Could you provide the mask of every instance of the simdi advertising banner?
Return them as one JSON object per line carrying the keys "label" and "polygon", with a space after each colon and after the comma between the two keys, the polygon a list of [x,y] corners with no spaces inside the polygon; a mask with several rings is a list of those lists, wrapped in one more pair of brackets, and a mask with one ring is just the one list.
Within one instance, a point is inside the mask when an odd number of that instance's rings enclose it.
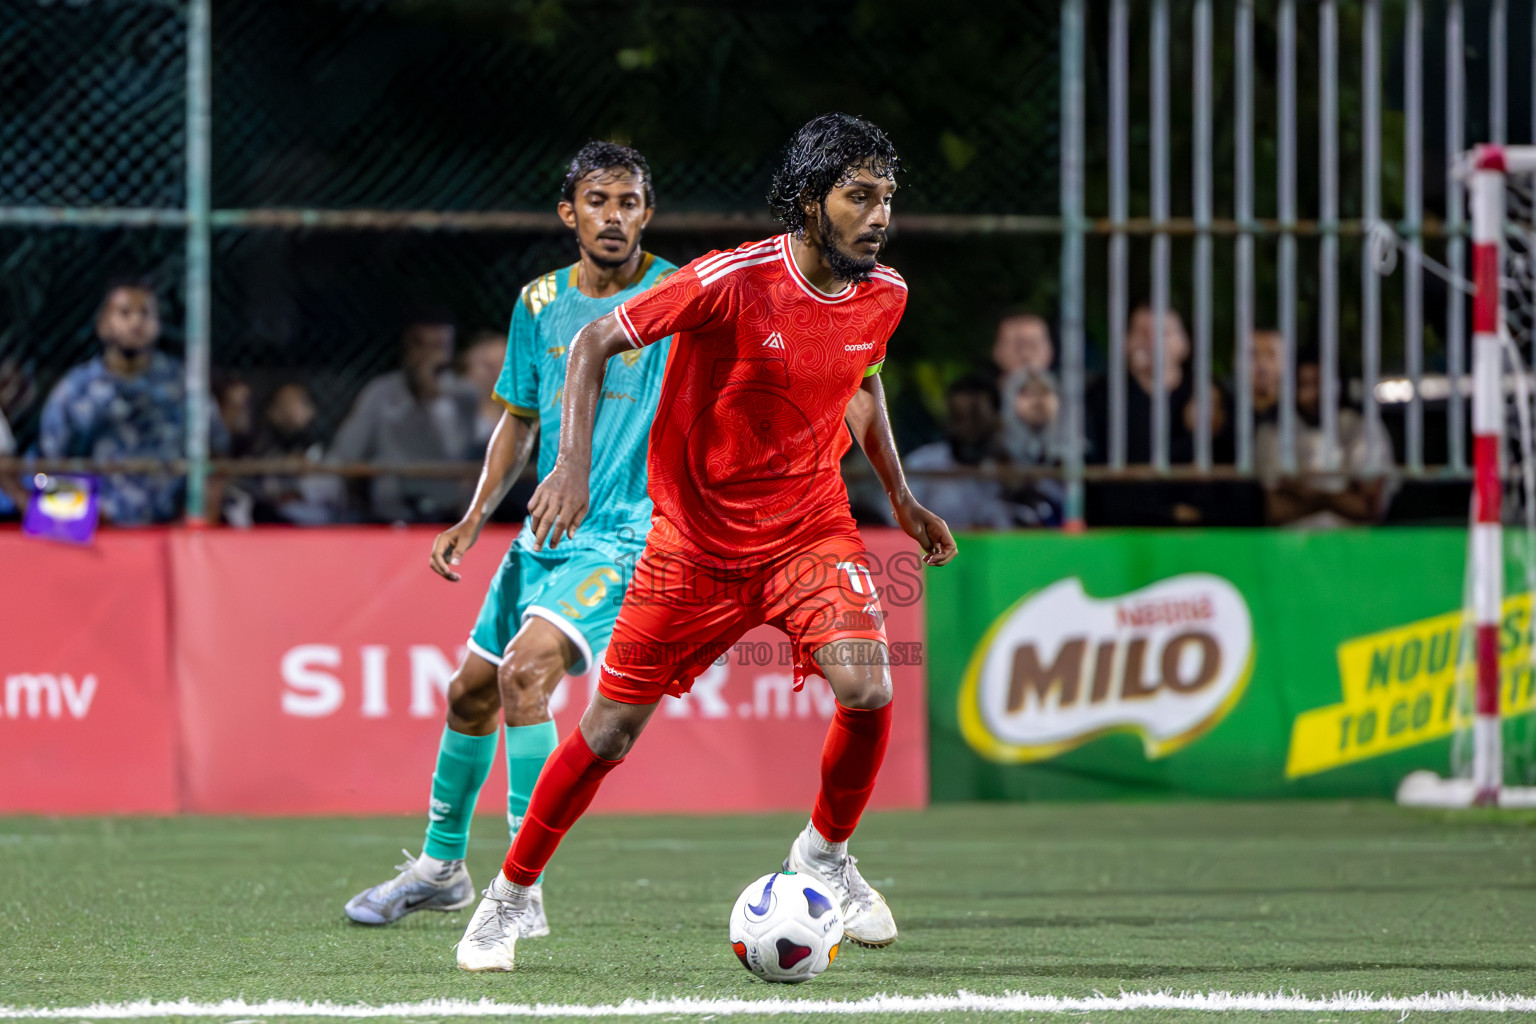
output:
{"label": "simdi advertising banner", "polygon": [[106,535],[87,547],[25,537],[18,532],[0,533],[0,748],[0,813],[164,813],[177,809],[176,710],[168,663],[165,534],[157,530]]}
{"label": "simdi advertising banner", "polygon": [[[1309,533],[1286,531],[1107,531],[1078,536],[1054,534],[969,535],[952,565],[927,573],[932,793],[934,800],[1072,798],[1163,792],[1218,797],[1388,795],[1407,771],[1423,767],[1447,771],[1450,738],[1461,721],[1455,681],[1471,657],[1460,616],[1466,533],[1455,529],[1384,529]],[[1506,713],[1532,709],[1528,596],[1506,601],[1502,649]]]}
{"label": "simdi advertising banner", "polygon": [[[488,583],[516,530],[488,528],[459,568],[464,579],[453,585],[427,569],[432,530],[215,531],[175,533],[170,546],[174,601],[175,671],[180,693],[186,810],[216,813],[382,813],[424,811],[445,709],[445,693]],[[753,631],[698,679],[687,698],[666,698],[623,767],[609,776],[594,806],[597,810],[694,812],[810,809],[818,785],[820,752],[835,701],[824,679],[814,676],[796,693],[785,635],[766,626]],[[864,534],[893,652],[894,733],[872,805],[916,808],[927,803],[927,732],[920,559],[914,544],[898,530],[872,530]],[[595,671],[565,679],[551,704],[562,735],[575,726],[595,684]],[[505,812],[505,769],[500,757],[480,799],[483,812]]]}

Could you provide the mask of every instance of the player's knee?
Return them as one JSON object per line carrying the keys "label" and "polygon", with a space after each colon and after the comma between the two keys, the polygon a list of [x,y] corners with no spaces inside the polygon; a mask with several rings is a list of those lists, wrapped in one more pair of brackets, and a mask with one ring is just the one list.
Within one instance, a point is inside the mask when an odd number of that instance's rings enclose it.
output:
{"label": "player's knee", "polygon": [[851,670],[835,671],[828,674],[838,703],[850,709],[877,709],[891,702],[893,694],[889,673],[881,666],[859,666]]}
{"label": "player's knee", "polygon": [[531,717],[536,721],[542,721],[546,716],[548,690],[563,676],[565,666],[561,651],[556,647],[537,644],[515,643],[500,668],[498,678],[502,701],[507,710],[509,721]]}
{"label": "player's knee", "polygon": [[450,680],[446,699],[448,724],[459,731],[476,731],[485,724],[486,720],[494,717],[500,705],[500,697],[496,683],[496,676],[490,673],[471,672],[461,668]]}

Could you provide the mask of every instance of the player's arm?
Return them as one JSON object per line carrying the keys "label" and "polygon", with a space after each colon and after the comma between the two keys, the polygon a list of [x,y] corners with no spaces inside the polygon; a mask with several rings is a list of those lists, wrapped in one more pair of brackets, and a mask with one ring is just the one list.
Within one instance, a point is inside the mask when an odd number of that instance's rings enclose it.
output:
{"label": "player's arm", "polygon": [[606,315],[583,328],[568,347],[565,382],[563,388],[559,445],[555,464],[538,487],[528,507],[535,549],[541,549],[546,540],[553,549],[562,536],[574,536],[588,509],[592,441],[596,412],[607,362],[610,358],[634,347],[619,320],[619,310]]}
{"label": "player's arm", "polygon": [[882,383],[878,372],[866,375],[847,408],[845,420],[870,462],[886,493],[898,523],[925,550],[924,563],[936,566],[947,564],[958,550],[948,526],[942,519],[919,504],[909,490],[897,452],[888,417]]}
{"label": "player's arm", "polygon": [[435,537],[429,566],[441,576],[455,583],[462,578],[454,569],[477,540],[482,528],[520,475],[532,451],[538,432],[537,419],[504,409],[488,443],[482,468],[470,506],[460,521]]}

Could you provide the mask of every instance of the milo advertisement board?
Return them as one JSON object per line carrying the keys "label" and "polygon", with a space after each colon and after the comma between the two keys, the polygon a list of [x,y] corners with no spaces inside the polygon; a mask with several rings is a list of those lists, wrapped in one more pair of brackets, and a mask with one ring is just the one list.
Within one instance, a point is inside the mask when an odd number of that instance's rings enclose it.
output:
{"label": "milo advertisement board", "polygon": [[[1145,531],[963,536],[960,555],[949,567],[926,571],[932,790],[933,800],[1084,798],[1133,794],[1220,797],[1390,795],[1405,773],[1417,768],[1448,770],[1451,738],[1463,720],[1455,682],[1473,654],[1460,615],[1466,534],[1454,528],[1311,533],[1283,531]],[[1519,594],[1506,601],[1502,646],[1505,712],[1529,711],[1536,697],[1530,665],[1528,597]]]}

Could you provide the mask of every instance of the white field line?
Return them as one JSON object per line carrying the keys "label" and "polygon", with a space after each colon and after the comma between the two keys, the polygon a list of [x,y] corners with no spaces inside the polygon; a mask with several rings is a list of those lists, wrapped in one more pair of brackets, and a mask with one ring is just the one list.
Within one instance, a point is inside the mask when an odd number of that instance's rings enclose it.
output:
{"label": "white field line", "polygon": [[1379,996],[1358,992],[1316,997],[1285,993],[1181,992],[1129,992],[1073,997],[1013,993],[985,995],[961,991],[953,995],[896,996],[878,995],[854,1001],[771,998],[754,1000],[697,998],[633,1000],[604,1005],[524,1004],[448,999],[377,1005],[272,1000],[254,1003],[238,1000],[199,1004],[189,1000],[104,1003],[69,1008],[0,1007],[0,1019],[63,1019],[77,1021],[179,1017],[254,1018],[314,1017],[357,1018],[420,1018],[521,1017],[531,1018],[642,1017],[663,1015],[772,1016],[791,1014],[871,1015],[934,1012],[1037,1012],[1046,1013],[1142,1010],[1344,1012],[1536,1012],[1536,996],[1440,992],[1408,996]]}

